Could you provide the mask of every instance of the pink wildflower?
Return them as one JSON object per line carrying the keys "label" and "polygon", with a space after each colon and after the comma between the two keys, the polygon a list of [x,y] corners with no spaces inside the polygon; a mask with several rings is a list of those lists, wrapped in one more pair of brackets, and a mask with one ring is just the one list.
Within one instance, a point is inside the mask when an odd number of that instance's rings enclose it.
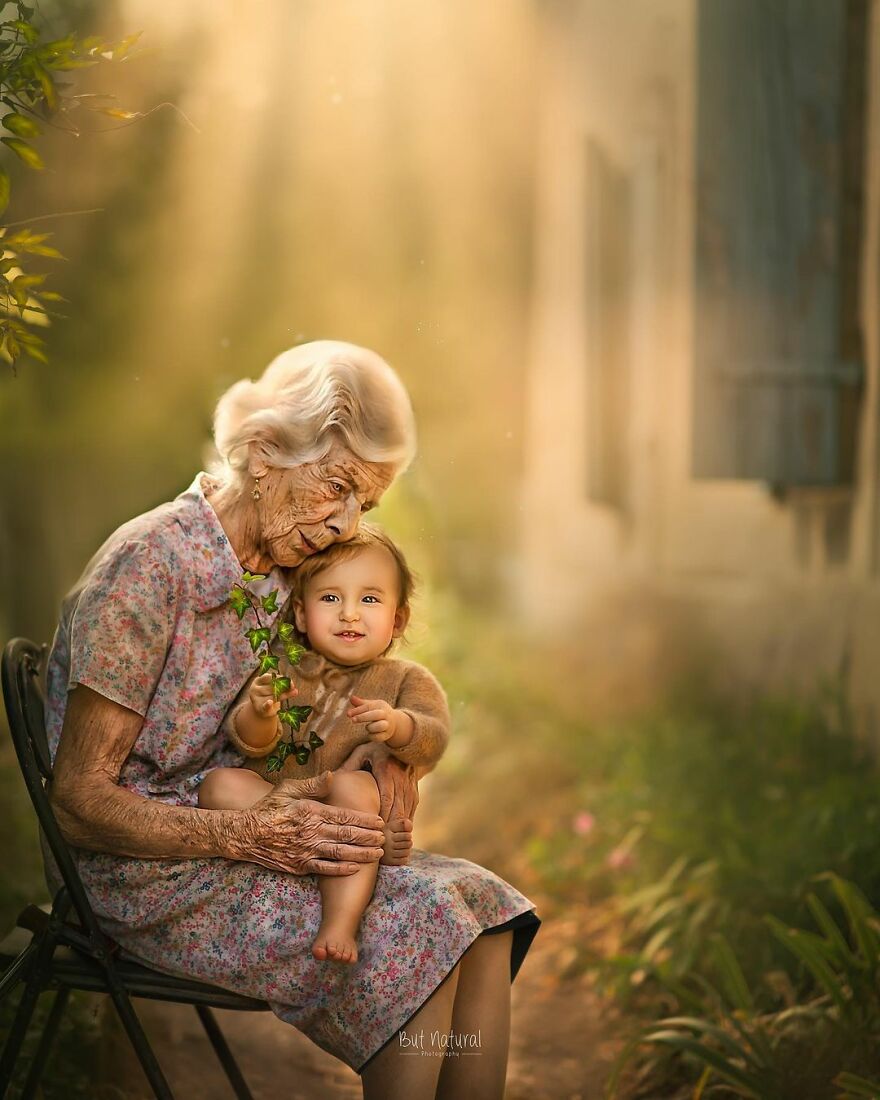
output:
{"label": "pink wildflower", "polygon": [[580,811],[574,817],[572,821],[572,829],[575,834],[582,836],[588,835],[593,829],[595,825],[595,819],[593,815],[587,811]]}
{"label": "pink wildflower", "polygon": [[606,859],[606,863],[609,868],[613,870],[618,870],[627,869],[633,866],[635,861],[633,854],[625,848],[618,846],[609,853]]}

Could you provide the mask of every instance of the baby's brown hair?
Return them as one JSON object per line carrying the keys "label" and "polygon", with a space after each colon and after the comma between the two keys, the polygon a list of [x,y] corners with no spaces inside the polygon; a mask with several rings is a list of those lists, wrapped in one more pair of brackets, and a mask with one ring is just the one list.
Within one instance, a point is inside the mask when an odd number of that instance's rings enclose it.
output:
{"label": "baby's brown hair", "polygon": [[[408,619],[411,609],[411,601],[415,588],[416,579],[402,552],[387,534],[380,528],[372,524],[361,522],[356,533],[351,539],[333,544],[324,551],[306,558],[294,571],[290,601],[303,600],[308,583],[334,565],[352,559],[368,547],[382,547],[390,553],[395,563],[398,580],[397,609],[405,611]],[[301,636],[300,640],[308,646],[308,639]]]}

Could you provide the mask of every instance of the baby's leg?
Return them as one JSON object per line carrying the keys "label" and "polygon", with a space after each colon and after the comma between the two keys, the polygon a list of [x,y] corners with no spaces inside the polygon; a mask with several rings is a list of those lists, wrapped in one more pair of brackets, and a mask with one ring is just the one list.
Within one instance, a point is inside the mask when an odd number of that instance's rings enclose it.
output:
{"label": "baby's leg", "polygon": [[[358,957],[356,937],[361,917],[372,895],[378,871],[378,863],[360,864],[356,873],[344,876],[317,875],[318,883],[322,898],[322,921],[312,947],[312,952],[316,959],[354,963]],[[378,813],[380,801],[378,788],[372,774],[366,771],[338,771],[333,773],[330,793],[319,800],[327,804]]]}
{"label": "baby's leg", "polygon": [[205,778],[198,789],[198,804],[200,808],[223,809],[248,809],[274,790],[272,784],[264,780],[254,772],[243,768],[219,768],[212,770]]}

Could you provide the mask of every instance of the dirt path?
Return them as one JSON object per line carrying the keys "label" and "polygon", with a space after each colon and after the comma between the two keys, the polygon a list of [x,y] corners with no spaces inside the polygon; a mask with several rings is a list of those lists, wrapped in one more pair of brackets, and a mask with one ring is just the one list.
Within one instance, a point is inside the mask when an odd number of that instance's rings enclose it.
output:
{"label": "dirt path", "polygon": [[[603,1084],[615,1049],[602,1035],[601,1005],[579,980],[560,980],[561,960],[575,930],[561,922],[545,921],[513,986],[512,1039],[506,1100],[601,1100]],[[220,1012],[216,1013],[256,1100],[361,1100],[359,1077],[274,1015]],[[215,1100],[231,1094],[193,1008],[138,1001],[136,1007],[176,1095],[187,1100]],[[100,1100],[149,1100],[151,1094],[118,1024],[109,1023],[101,1077],[106,1084],[100,1090]]]}

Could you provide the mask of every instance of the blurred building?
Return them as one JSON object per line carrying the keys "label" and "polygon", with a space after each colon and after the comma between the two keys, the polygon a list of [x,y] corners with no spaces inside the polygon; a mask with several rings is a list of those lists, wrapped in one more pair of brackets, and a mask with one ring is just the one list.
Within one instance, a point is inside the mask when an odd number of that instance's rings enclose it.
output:
{"label": "blurred building", "polygon": [[635,696],[661,689],[682,673],[706,675],[735,690],[808,690],[823,682],[847,687],[863,728],[880,742],[880,457],[878,453],[878,373],[880,369],[880,3],[873,0],[649,0],[542,3],[543,67],[532,315],[520,560],[515,586],[520,609],[533,629],[577,642],[589,674]]}

